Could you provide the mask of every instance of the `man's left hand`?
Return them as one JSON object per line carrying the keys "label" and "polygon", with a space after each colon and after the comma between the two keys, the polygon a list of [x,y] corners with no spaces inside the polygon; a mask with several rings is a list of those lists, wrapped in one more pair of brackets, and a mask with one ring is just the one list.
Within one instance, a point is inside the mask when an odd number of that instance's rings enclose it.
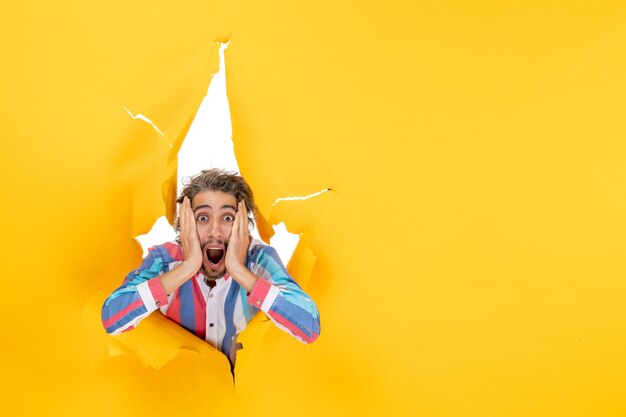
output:
{"label": "man's left hand", "polygon": [[250,236],[248,228],[248,216],[246,206],[244,201],[240,201],[238,204],[238,208],[233,225],[226,252],[225,261],[226,268],[231,274],[235,272],[244,265],[250,240]]}

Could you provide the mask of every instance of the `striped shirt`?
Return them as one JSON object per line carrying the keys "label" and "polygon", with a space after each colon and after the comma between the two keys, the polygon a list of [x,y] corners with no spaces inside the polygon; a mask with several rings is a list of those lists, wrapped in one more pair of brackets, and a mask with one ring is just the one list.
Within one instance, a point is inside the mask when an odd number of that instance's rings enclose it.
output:
{"label": "striped shirt", "polygon": [[248,269],[259,277],[250,294],[227,274],[223,278],[216,280],[216,285],[212,288],[205,283],[203,275],[200,271],[168,296],[165,291],[159,277],[175,267],[184,259],[180,243],[172,242],[150,248],[140,267],[130,272],[120,287],[107,298],[102,309],[102,321],[107,333],[116,334],[132,329],[143,319],[158,308],[163,314],[221,351],[234,363],[237,346],[237,336],[260,309],[279,327],[304,343],[311,343],[319,336],[320,330],[319,314],[316,305],[291,277],[281,262],[275,249],[257,240],[253,240],[248,251],[246,263]]}

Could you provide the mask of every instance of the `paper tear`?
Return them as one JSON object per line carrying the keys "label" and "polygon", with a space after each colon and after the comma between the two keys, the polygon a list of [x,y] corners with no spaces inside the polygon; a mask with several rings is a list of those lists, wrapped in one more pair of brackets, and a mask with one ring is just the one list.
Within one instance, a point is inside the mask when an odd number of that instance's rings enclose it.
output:
{"label": "paper tear", "polygon": [[[226,90],[225,65],[225,51],[230,42],[219,42],[219,69],[213,74],[207,93],[200,106],[184,139],[178,154],[178,186],[179,192],[185,178],[196,174],[202,170],[217,167],[231,171],[240,172],[234,149],[229,101]],[[159,329],[165,319],[159,314],[152,314],[135,329],[116,336],[109,345],[109,355],[135,354],[143,365],[158,369],[179,355],[181,349],[185,348],[191,343],[193,351],[205,357],[211,349],[199,349],[194,343],[204,346],[205,342],[192,336],[193,344],[187,336],[187,332],[180,342],[177,331],[186,332],[182,327],[173,324],[163,329]],[[299,234],[290,233],[285,223],[281,222],[273,226],[274,234],[269,240],[270,245],[275,249],[289,272],[303,288],[311,277],[316,257],[310,249],[301,239]],[[148,247],[176,239],[176,233],[163,215],[157,219],[148,233],[134,237],[142,246],[144,258],[148,253]],[[268,327],[255,325],[263,320],[270,321],[260,314],[241,334],[241,339],[246,341],[246,354],[250,354],[261,341]],[[278,198],[273,205],[286,200],[305,200],[332,190],[328,188],[309,195]],[[125,107],[130,116],[148,123],[159,133],[163,134],[153,122],[142,114],[134,115]],[[251,232],[253,237],[260,239],[256,228]]]}
{"label": "paper tear", "polygon": [[300,196],[284,197],[276,199],[272,205],[273,208],[277,203],[278,203],[282,201],[300,201],[309,199],[320,195],[329,191],[330,191],[334,190],[331,188],[327,188],[320,191],[304,196]]}
{"label": "paper tear", "polygon": [[[160,135],[164,137],[165,136],[163,132],[148,118],[144,115],[139,113],[135,115],[128,109],[124,106],[122,106],[127,113],[135,120],[139,119],[151,125]],[[172,147],[172,144],[170,144],[170,147]]]}
{"label": "paper tear", "polygon": [[229,171],[240,172],[234,150],[232,138],[232,127],[229,102],[226,87],[226,71],[225,50],[231,42],[219,42],[219,68],[212,76],[207,92],[193,120],[188,132],[178,153],[178,189],[180,190],[185,179],[190,176],[195,175],[202,170],[217,167]]}
{"label": "paper tear", "polygon": [[[239,170],[232,139],[232,128],[229,103],[226,88],[226,73],[225,50],[231,41],[219,42],[219,67],[212,77],[207,93],[200,106],[185,138],[178,154],[179,165],[178,174],[178,190],[182,187],[184,181],[187,177],[198,174],[201,170],[217,167],[232,171],[239,172]],[[277,250],[279,256],[286,266],[289,262],[300,239],[299,235],[288,232],[285,223],[280,223],[273,227],[274,231],[269,243]],[[175,240],[176,235],[171,226],[164,217],[160,217],[155,222],[149,232],[135,237],[142,247],[144,258],[147,254],[149,247],[163,242]],[[257,228],[251,232],[254,237],[260,239]]]}
{"label": "paper tear", "polygon": [[176,234],[173,228],[169,223],[165,216],[162,216],[157,219],[148,233],[136,236],[135,239],[141,246],[143,251],[143,258],[148,254],[148,248],[165,242],[172,241],[176,238]]}
{"label": "paper tear", "polygon": [[295,250],[300,240],[300,236],[298,234],[290,233],[287,229],[286,225],[283,221],[278,224],[273,226],[274,234],[270,239],[270,244],[277,252],[284,265],[287,265],[290,261]]}

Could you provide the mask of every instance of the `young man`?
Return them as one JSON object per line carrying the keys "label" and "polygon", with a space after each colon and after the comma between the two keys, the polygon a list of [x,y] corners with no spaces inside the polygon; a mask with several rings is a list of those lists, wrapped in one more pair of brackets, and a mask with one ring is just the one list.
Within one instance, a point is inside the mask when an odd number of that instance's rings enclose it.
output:
{"label": "young man", "polygon": [[121,286],[108,297],[102,308],[102,320],[107,333],[116,334],[132,329],[143,319],[158,309],[169,318],[223,352],[234,367],[237,345],[237,336],[260,309],[279,327],[304,343],[313,342],[320,334],[319,314],[316,305],[289,275],[273,248],[250,238],[249,228],[254,226],[253,214],[256,209],[251,189],[241,176],[212,168],[193,177],[184,187],[179,198],[180,207],[175,227],[179,235],[178,241],[152,247],[139,268],[130,272]]}

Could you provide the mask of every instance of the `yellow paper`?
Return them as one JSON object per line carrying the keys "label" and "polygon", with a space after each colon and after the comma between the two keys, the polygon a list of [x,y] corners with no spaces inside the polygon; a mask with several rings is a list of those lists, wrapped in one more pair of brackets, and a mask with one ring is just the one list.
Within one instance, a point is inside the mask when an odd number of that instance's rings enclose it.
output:
{"label": "yellow paper", "polygon": [[[111,416],[197,415],[314,416],[381,415],[450,416],[619,416],[625,408],[625,290],[626,134],[622,106],[626,95],[625,8],[614,2],[320,2],[77,2],[9,1],[0,4],[0,70],[1,184],[5,195],[0,229],[4,242],[0,399],[6,415]],[[321,336],[313,345],[303,345],[258,317],[257,329],[251,327],[234,386],[221,357],[189,349],[183,336],[151,356],[162,365],[156,370],[136,352],[151,345],[137,333],[134,348],[110,342],[91,308],[101,294],[110,293],[140,261],[140,249],[132,238],[147,231],[159,215],[173,215],[176,154],[217,66],[217,42],[229,38],[227,77],[235,150],[241,171],[252,186],[263,218],[262,234],[269,235],[269,225],[284,221],[315,262],[305,288],[321,310]],[[283,197],[308,195],[328,188],[334,190],[308,200],[273,203]],[[310,270],[306,256],[293,261]],[[154,123],[132,118],[125,109]]]}

